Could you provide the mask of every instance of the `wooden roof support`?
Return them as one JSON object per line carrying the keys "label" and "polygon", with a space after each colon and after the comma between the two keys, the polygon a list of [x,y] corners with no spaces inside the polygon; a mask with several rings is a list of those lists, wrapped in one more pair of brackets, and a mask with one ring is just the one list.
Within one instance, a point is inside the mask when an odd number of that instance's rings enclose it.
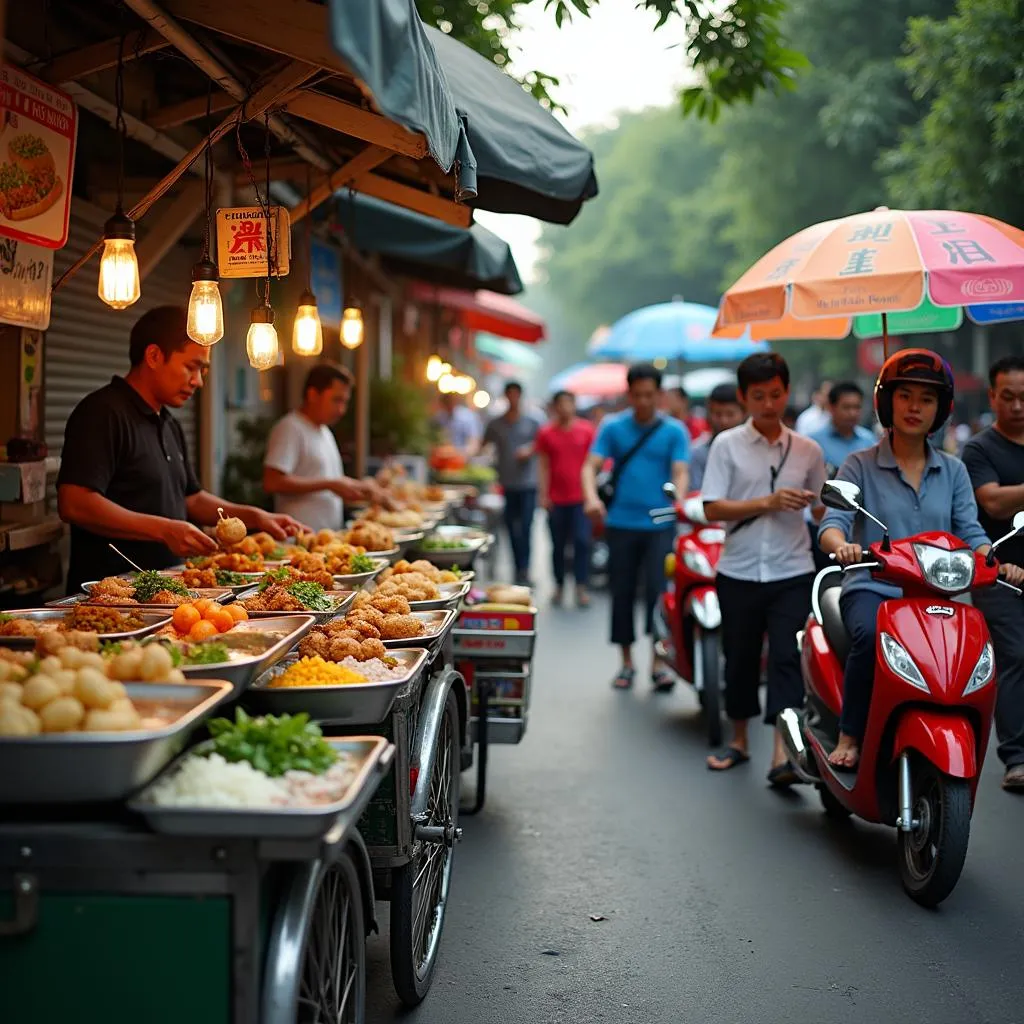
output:
{"label": "wooden roof support", "polygon": [[472,225],[473,212],[471,208],[447,198],[429,193],[372,173],[361,175],[354,183],[354,190],[460,228],[468,228]]}
{"label": "wooden roof support", "polygon": [[[120,37],[78,49],[53,59],[35,71],[39,76],[50,83],[59,84],[70,81],[116,66],[120,47]],[[168,43],[162,36],[151,30],[143,28],[126,34],[124,44],[124,61],[130,61],[167,47]]]}
{"label": "wooden roof support", "polygon": [[[207,98],[203,96],[158,108],[153,114],[148,117],[146,123],[155,129],[164,130],[182,125],[206,115],[207,111]],[[237,101],[225,93],[215,93],[210,100],[210,114],[218,114],[237,106]]]}
{"label": "wooden roof support", "polygon": [[383,147],[371,145],[367,147],[314,187],[307,197],[290,210],[291,223],[293,226],[328,199],[338,190],[359,181],[360,176],[372,170],[391,157],[391,152]]}
{"label": "wooden roof support", "polygon": [[192,177],[168,205],[167,209],[148,225],[147,232],[135,246],[141,280],[154,270],[165,255],[182,237],[204,208],[205,194],[204,181]]}

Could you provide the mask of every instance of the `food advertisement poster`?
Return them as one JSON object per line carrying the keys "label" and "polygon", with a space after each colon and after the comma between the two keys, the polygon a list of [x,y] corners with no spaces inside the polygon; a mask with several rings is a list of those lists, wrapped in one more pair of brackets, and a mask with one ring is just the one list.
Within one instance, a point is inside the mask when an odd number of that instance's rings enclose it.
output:
{"label": "food advertisement poster", "polygon": [[67,240],[71,192],[78,124],[77,109],[70,96],[9,65],[0,66],[0,109],[2,116],[0,127],[0,235],[51,249],[63,248]]}
{"label": "food advertisement poster", "polygon": [[[259,206],[217,209],[216,226],[219,271],[222,278],[258,278],[267,276],[267,216]],[[288,210],[282,206],[271,207],[271,238],[274,249],[272,275],[282,277],[288,274],[291,253],[290,244],[291,225]]]}
{"label": "food advertisement poster", "polygon": [[0,322],[44,331],[49,327],[54,259],[54,250],[0,235]]}

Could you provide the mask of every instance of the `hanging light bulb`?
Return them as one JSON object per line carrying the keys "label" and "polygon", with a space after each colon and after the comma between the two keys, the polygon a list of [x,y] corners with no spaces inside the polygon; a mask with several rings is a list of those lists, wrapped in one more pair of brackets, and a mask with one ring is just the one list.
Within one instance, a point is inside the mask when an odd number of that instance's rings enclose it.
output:
{"label": "hanging light bulb", "polygon": [[219,289],[219,272],[217,266],[208,259],[204,258],[194,265],[192,278],[193,284],[188,306],[187,319],[187,335],[199,345],[212,346],[224,336],[224,323],[222,299]]}
{"label": "hanging light bulb", "polygon": [[427,361],[426,372],[426,377],[427,381],[432,383],[438,381],[444,370],[444,364],[440,357],[436,355],[431,355]]}
{"label": "hanging light bulb", "polygon": [[483,390],[477,390],[473,396],[473,405],[478,409],[485,409],[490,403],[491,397],[487,391]]}
{"label": "hanging light bulb", "polygon": [[106,223],[104,230],[104,247],[100,264],[98,290],[99,299],[116,310],[126,309],[140,298],[140,282],[138,265],[135,249],[135,223],[118,207],[117,211]]}
{"label": "hanging light bulb", "polygon": [[438,391],[445,394],[450,393],[455,393],[456,380],[453,374],[446,372],[441,375],[437,382]]}
{"label": "hanging light bulb", "polygon": [[246,341],[246,350],[251,366],[258,370],[270,369],[276,365],[279,355],[278,337],[274,324],[274,311],[269,305],[259,305],[252,310]]}
{"label": "hanging light bulb", "polygon": [[323,348],[323,332],[315,295],[307,288],[300,297],[293,328],[292,343],[293,351],[298,355],[311,357],[321,355]]}
{"label": "hanging light bulb", "polygon": [[355,305],[344,309],[341,327],[341,340],[343,345],[350,350],[358,348],[364,340],[364,323],[362,311],[359,306]]}

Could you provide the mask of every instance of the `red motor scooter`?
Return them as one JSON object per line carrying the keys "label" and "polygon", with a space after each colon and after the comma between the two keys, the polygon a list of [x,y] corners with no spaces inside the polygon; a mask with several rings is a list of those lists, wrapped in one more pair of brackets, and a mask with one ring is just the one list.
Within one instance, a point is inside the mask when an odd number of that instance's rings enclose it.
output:
{"label": "red motor scooter", "polygon": [[[985,619],[977,609],[953,599],[974,589],[1001,584],[994,549],[1024,528],[1024,511],[1013,519],[1014,532],[994,544],[991,555],[979,556],[951,533],[931,532],[892,542],[884,525],[860,505],[860,489],[848,482],[830,481],[823,487],[822,500],[827,507],[864,514],[886,532],[860,565],[825,568],[815,579],[810,619],[798,637],[806,695],[805,707],[782,710],[776,723],[801,780],[816,785],[828,815],[857,817],[897,827],[901,879],[906,892],[921,905],[935,906],[949,895],[959,879],[966,855],[975,793],[989,738],[995,700],[995,658]],[[868,719],[856,772],[838,772],[827,761],[837,742],[843,687],[843,666],[850,642],[840,611],[838,586],[827,586],[847,571],[870,571],[874,577],[902,588],[903,597],[886,601],[878,612],[875,674]]]}
{"label": "red motor scooter", "polygon": [[[655,614],[655,647],[658,654],[679,677],[694,686],[706,718],[709,745],[720,746],[722,739],[721,615],[714,579],[726,534],[724,529],[707,521],[699,494],[695,493],[670,507],[651,511],[656,522],[674,518],[679,524],[673,553],[666,558],[665,572],[668,583]],[[672,484],[665,484],[665,495],[673,499],[677,496]]]}

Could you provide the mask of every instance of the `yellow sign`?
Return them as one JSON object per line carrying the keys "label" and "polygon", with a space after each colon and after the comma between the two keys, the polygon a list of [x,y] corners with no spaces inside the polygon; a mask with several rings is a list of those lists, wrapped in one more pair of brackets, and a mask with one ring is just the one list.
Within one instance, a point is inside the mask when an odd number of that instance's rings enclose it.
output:
{"label": "yellow sign", "polygon": [[[217,209],[216,221],[218,266],[221,278],[258,278],[267,276],[267,218],[259,206]],[[290,217],[286,207],[274,206],[271,210],[271,276],[282,277],[288,274],[291,254],[290,241]]]}

